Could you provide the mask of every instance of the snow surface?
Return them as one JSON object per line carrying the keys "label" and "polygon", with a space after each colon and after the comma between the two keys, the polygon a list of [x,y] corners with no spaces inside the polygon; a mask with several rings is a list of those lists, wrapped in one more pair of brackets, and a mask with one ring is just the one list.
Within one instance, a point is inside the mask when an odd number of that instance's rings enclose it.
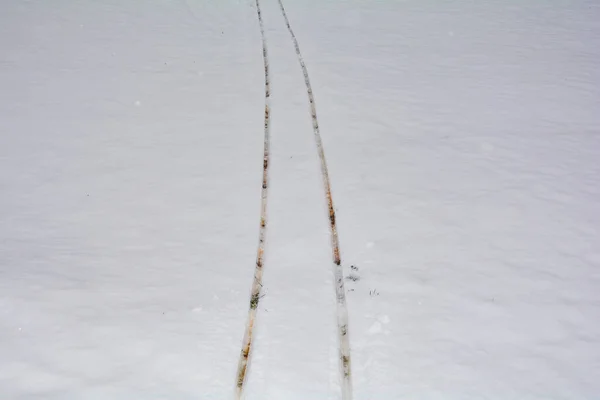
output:
{"label": "snow surface", "polygon": [[[595,399],[600,391],[600,5],[590,0],[533,2],[442,0],[369,1],[287,0],[285,4],[313,83],[337,211],[342,255],[347,281],[355,399]],[[260,33],[252,0],[22,1],[0,3],[0,399],[231,399],[249,298],[257,242],[262,165],[263,73]],[[326,209],[302,74],[276,0],[262,0],[272,76],[271,173],[264,285],[246,399],[339,399],[334,297]]]}

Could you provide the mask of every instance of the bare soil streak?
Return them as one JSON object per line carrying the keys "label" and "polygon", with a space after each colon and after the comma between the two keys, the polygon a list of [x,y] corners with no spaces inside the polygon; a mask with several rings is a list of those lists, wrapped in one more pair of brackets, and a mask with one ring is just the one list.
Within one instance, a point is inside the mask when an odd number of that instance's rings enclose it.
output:
{"label": "bare soil streak", "polygon": [[251,354],[253,339],[253,330],[256,319],[258,305],[261,295],[263,268],[263,258],[264,254],[267,219],[266,211],[267,209],[269,150],[270,146],[270,115],[269,111],[270,87],[268,55],[265,34],[260,5],[260,1],[256,0],[256,5],[262,41],[265,79],[265,99],[264,122],[264,144],[263,167],[263,174],[261,196],[261,209],[259,235],[259,241],[256,260],[254,277],[252,287],[247,321],[237,370],[236,381],[235,399],[238,400],[242,397],[251,358]]}
{"label": "bare soil streak", "polygon": [[348,314],[343,279],[343,271],[341,266],[341,262],[334,204],[332,199],[331,188],[326,160],[318,123],[316,108],[312,87],[309,78],[308,71],[301,53],[299,45],[288,18],[282,0],[278,0],[282,15],[293,42],[299,63],[303,72],[310,108],[314,135],[317,147],[317,151],[320,159],[322,175],[329,215],[333,261],[333,268],[337,303],[336,312],[340,358],[340,370],[342,394],[342,400],[352,400],[352,393],[351,366],[348,327]]}

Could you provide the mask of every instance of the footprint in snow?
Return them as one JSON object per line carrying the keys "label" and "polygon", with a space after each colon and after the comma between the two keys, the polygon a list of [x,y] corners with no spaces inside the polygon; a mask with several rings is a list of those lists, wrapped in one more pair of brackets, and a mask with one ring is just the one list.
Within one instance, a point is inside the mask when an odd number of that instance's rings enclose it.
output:
{"label": "footprint in snow", "polygon": [[383,315],[377,318],[377,320],[371,326],[368,330],[367,333],[371,335],[382,333],[382,332],[387,335],[390,334],[390,331],[386,329],[384,331],[384,325],[386,325],[390,322],[390,318],[386,315]]}

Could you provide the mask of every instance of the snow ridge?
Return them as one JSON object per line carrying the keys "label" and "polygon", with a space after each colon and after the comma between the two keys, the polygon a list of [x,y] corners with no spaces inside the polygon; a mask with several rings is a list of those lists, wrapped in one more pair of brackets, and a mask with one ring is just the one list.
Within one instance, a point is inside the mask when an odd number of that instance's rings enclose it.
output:
{"label": "snow ridge", "polygon": [[278,0],[282,15],[293,42],[298,60],[303,73],[309,101],[314,135],[321,166],[322,175],[329,215],[333,261],[333,267],[336,296],[336,310],[339,350],[339,359],[342,395],[342,400],[352,400],[352,395],[351,363],[350,354],[348,320],[348,314],[341,261],[339,241],[337,232],[335,211],[332,196],[329,175],[317,117],[316,106],[307,68],[300,50],[299,44],[290,23],[282,0]]}
{"label": "snow ridge", "polygon": [[263,264],[265,245],[267,218],[268,174],[270,139],[270,88],[269,67],[267,47],[264,27],[259,0],[256,0],[257,13],[258,17],[262,40],[265,82],[264,138],[263,171],[261,195],[261,210],[258,246],[254,277],[251,290],[250,302],[247,321],[244,334],[242,348],[238,364],[236,380],[235,399],[241,399],[243,392],[250,360],[253,337],[253,329],[256,321],[257,309],[261,296],[263,269]]}

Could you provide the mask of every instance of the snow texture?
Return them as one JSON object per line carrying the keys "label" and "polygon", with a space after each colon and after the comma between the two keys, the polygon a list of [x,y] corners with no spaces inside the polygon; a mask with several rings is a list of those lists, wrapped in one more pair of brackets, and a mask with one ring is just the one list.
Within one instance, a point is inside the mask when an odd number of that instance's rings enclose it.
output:
{"label": "snow texture", "polygon": [[[598,2],[587,0],[537,2],[442,0],[369,1],[289,0],[283,2],[310,74],[330,173],[346,282],[355,399],[596,399],[600,394],[600,12]],[[257,247],[263,160],[264,74],[260,33],[254,0],[22,1],[1,2],[0,6],[0,399],[231,399],[247,313]],[[333,277],[327,209],[302,72],[276,0],[262,0],[272,82],[270,180],[264,279],[245,399],[340,399]]]}

